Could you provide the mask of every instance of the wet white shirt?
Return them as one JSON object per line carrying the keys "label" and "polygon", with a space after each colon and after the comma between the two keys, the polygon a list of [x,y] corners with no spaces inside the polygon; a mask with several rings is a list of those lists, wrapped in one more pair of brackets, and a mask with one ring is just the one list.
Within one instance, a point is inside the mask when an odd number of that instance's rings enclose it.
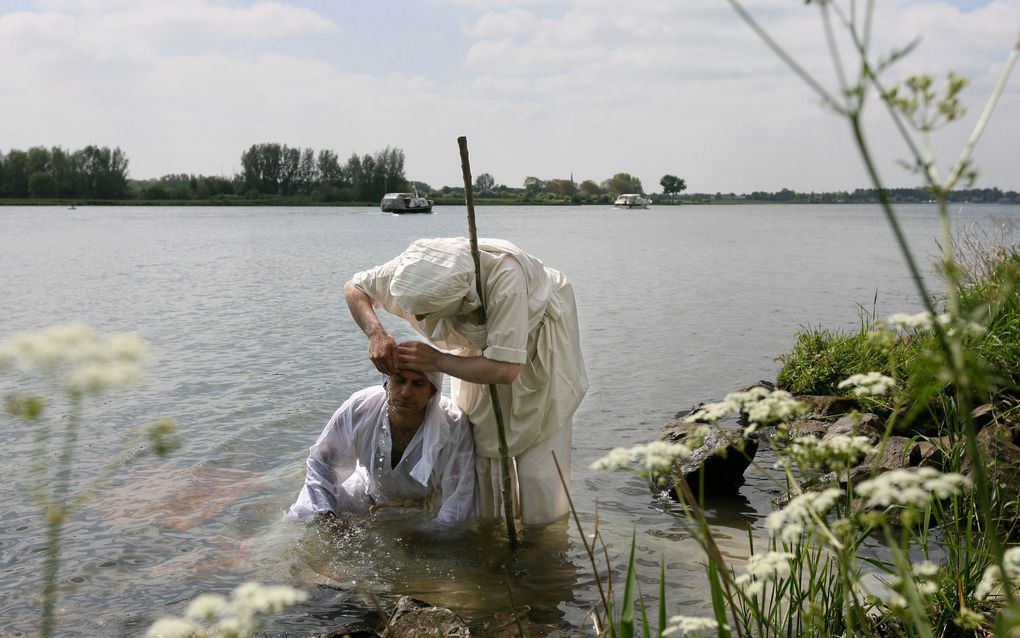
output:
{"label": "wet white shirt", "polygon": [[422,501],[438,510],[435,522],[443,526],[458,524],[475,515],[474,472],[474,452],[470,425],[462,412],[448,399],[436,393],[428,405],[425,421],[408,444],[399,462],[392,467],[392,440],[386,407],[387,401],[385,386],[374,386],[355,393],[336,411],[309,452],[305,484],[287,516],[294,518],[308,518],[319,512],[367,512],[372,505],[404,500]]}

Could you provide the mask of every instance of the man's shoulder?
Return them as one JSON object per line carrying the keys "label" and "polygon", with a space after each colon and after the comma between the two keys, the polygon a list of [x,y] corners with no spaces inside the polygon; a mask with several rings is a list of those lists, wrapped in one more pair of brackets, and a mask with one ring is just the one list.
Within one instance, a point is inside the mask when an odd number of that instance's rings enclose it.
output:
{"label": "man's shoulder", "polygon": [[338,412],[348,412],[357,413],[369,409],[376,404],[380,396],[385,396],[385,388],[381,385],[376,385],[365,388],[352,393],[348,399],[338,408]]}

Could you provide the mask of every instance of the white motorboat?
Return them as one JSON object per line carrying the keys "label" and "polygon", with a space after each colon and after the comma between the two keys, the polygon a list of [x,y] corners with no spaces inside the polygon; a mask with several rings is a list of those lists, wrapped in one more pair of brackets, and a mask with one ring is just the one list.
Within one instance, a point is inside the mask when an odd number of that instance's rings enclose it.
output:
{"label": "white motorboat", "polygon": [[380,207],[383,212],[389,212],[398,214],[411,213],[432,213],[433,201],[424,196],[420,196],[416,191],[412,193],[388,193],[382,198]]}
{"label": "white motorboat", "polygon": [[646,209],[650,203],[650,200],[639,194],[620,194],[613,204],[614,208],[637,209]]}

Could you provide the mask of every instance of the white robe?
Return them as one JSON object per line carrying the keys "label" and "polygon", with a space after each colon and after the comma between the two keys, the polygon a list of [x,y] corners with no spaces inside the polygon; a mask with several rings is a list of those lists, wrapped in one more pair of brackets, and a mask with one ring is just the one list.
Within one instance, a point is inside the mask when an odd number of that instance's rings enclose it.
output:
{"label": "white robe", "polygon": [[[572,287],[563,274],[504,240],[479,239],[481,281],[487,315],[483,326],[474,321],[470,311],[479,303],[474,291],[474,267],[467,238],[461,238],[417,240],[398,258],[352,277],[354,285],[387,311],[405,319],[414,329],[438,346],[463,356],[483,356],[491,360],[522,365],[512,385],[497,385],[510,455],[517,458],[521,482],[534,471],[521,466],[520,457],[530,451],[533,457],[547,443],[544,453],[537,459],[543,475],[527,486],[555,496],[540,499],[535,507],[521,506],[525,522],[548,522],[566,513],[566,501],[548,449],[555,450],[568,482],[572,418],[589,385],[580,346],[576,306]],[[488,387],[453,378],[451,385],[454,400],[473,423],[476,453],[486,459],[498,459],[498,435]],[[498,495],[491,499],[486,493],[498,490],[498,475],[488,476],[483,463],[478,463],[481,515],[491,515],[500,509]],[[419,322],[414,314],[430,315]],[[521,498],[524,502],[528,496],[522,488]]]}
{"label": "white robe", "polygon": [[473,444],[470,425],[461,411],[437,390],[427,408],[425,421],[408,444],[397,466],[391,467],[392,440],[386,407],[387,401],[385,386],[374,386],[355,393],[336,411],[309,452],[305,484],[287,517],[303,519],[320,512],[367,512],[371,505],[404,500],[419,500],[439,508],[434,522],[443,527],[462,523],[475,514],[475,481]]}

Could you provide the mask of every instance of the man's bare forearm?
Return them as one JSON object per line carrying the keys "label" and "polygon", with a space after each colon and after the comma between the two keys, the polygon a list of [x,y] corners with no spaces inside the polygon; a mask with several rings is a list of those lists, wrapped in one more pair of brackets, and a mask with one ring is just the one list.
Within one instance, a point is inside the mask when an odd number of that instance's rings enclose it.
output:
{"label": "man's bare forearm", "polygon": [[391,374],[397,371],[396,345],[395,341],[382,324],[374,310],[371,297],[349,281],[344,288],[345,297],[353,319],[368,337],[369,341],[369,358],[378,370],[386,374]]}
{"label": "man's bare forearm", "polygon": [[369,338],[376,333],[387,333],[375,312],[371,297],[355,286],[352,281],[348,281],[344,287],[345,298],[352,317],[356,323]]}

